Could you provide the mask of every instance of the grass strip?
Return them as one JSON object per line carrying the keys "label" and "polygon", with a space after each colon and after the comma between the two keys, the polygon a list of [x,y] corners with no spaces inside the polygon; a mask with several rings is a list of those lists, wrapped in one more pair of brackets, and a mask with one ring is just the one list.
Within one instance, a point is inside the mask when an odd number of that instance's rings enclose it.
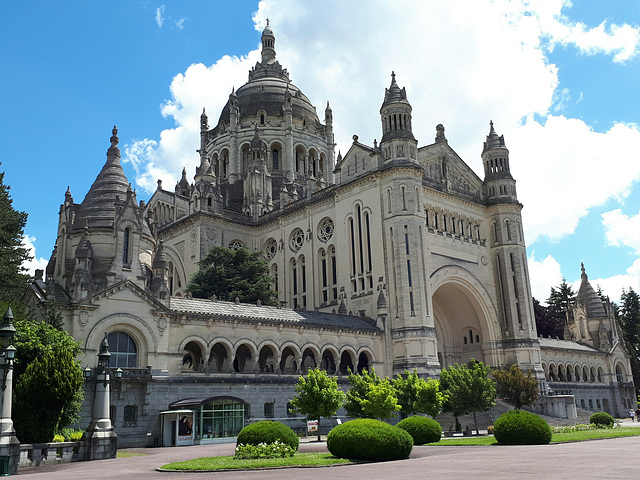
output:
{"label": "grass strip", "polygon": [[[587,430],[564,433],[553,433],[551,443],[562,443],[575,442],[599,439],[614,438],[619,438],[633,436],[640,436],[640,428],[634,427],[621,427],[623,428]],[[493,436],[481,436],[479,437],[449,438],[442,439],[438,442],[432,443],[427,445],[434,446],[468,446],[497,445],[497,442]]]}
{"label": "grass strip", "polygon": [[205,457],[182,462],[177,462],[168,464],[161,467],[162,470],[178,470],[182,471],[195,470],[223,470],[246,469],[258,469],[280,467],[297,467],[326,466],[340,464],[348,464],[353,462],[347,459],[342,459],[334,457],[330,454],[325,452],[317,452],[313,453],[298,453],[292,457],[279,458],[245,459],[235,459],[231,456]]}
{"label": "grass strip", "polygon": [[128,458],[133,457],[146,456],[150,454],[136,452],[126,451],[117,451],[117,455],[116,458]]}

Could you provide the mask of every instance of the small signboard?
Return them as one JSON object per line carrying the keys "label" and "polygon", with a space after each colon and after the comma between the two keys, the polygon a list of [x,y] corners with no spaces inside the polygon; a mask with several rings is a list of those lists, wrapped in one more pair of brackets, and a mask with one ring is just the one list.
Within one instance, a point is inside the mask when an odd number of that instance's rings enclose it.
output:
{"label": "small signboard", "polygon": [[318,430],[318,420],[308,420],[307,422],[307,426],[308,432],[317,432]]}

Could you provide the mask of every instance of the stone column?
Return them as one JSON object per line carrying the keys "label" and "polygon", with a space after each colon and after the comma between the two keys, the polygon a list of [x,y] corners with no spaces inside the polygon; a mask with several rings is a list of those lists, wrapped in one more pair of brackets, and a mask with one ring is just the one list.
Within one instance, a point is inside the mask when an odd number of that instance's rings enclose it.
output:
{"label": "stone column", "polygon": [[83,437],[85,445],[84,460],[94,460],[112,458],[116,458],[117,448],[117,436],[111,423],[110,418],[109,360],[110,354],[106,335],[101,344],[95,382],[95,393],[92,417],[91,421]]}

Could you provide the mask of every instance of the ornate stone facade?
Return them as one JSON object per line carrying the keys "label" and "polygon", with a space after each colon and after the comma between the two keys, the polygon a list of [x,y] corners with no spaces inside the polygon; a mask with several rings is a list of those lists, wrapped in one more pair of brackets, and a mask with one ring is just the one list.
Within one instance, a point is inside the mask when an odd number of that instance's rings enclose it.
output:
{"label": "ornate stone facade", "polygon": [[[205,112],[201,115],[200,163],[190,184],[186,168],[173,191],[163,189],[162,182],[147,204],[138,202],[121,168],[115,127],[106,163],[82,204],[75,204],[69,191],[61,208],[58,237],[45,277],[35,281],[29,306],[36,315],[55,305],[62,310],[67,330],[84,346],[83,364],[94,365],[101,340],[108,333],[113,365],[124,369],[124,379],[112,387],[113,419],[121,447],[171,442],[159,412],[187,407],[196,412],[196,440],[203,441],[234,432],[209,421],[207,405],[235,408],[243,418],[288,417],[287,403],[299,374],[318,365],[343,379],[348,370],[375,367],[378,374],[391,376],[413,367],[423,376],[437,377],[441,368],[475,358],[497,369],[515,364],[535,372],[545,395],[572,390],[580,368],[580,401],[587,400],[585,408],[601,406],[619,416],[633,397],[629,364],[610,317],[589,320],[593,304],[574,310],[566,340],[537,339],[521,214],[505,141],[491,125],[482,150],[483,180],[451,148],[443,126],[438,124],[434,143],[419,147],[412,130],[412,112],[406,90],[398,85],[394,73],[380,110],[382,137],[370,147],[354,139],[348,153],[334,157],[333,115],[328,103],[322,124],[309,100],[290,81],[287,71],[275,60],[275,35],[269,25],[262,34],[262,60],[250,71],[248,83],[233,91],[213,129]],[[189,298],[184,290],[199,261],[214,244],[264,251],[283,307],[279,308]]]}

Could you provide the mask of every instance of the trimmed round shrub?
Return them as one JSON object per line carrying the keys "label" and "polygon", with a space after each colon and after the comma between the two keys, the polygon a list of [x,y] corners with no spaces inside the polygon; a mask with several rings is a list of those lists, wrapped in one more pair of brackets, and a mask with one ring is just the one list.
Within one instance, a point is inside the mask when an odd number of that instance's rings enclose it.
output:
{"label": "trimmed round shrub", "polygon": [[404,419],[397,424],[398,427],[408,432],[413,439],[414,445],[423,445],[427,443],[432,443],[437,442],[441,439],[442,431],[440,424],[433,419],[421,416],[412,416]]}
{"label": "trimmed round shrub", "polygon": [[299,438],[291,428],[281,422],[273,421],[258,421],[243,428],[238,435],[237,440],[237,445],[241,444],[258,445],[261,443],[269,444],[278,441],[287,444],[297,451],[299,446]]}
{"label": "trimmed round shrub", "polygon": [[594,424],[598,427],[613,427],[614,423],[614,419],[609,413],[605,412],[595,412],[590,417],[590,424]]}
{"label": "trimmed round shrub", "polygon": [[526,445],[547,444],[551,441],[552,431],[546,421],[537,415],[532,413],[515,409],[504,414],[494,423],[494,435],[498,443],[508,445]]}
{"label": "trimmed round shrub", "polygon": [[336,457],[341,458],[380,461],[395,460],[409,458],[413,445],[413,439],[407,431],[378,420],[370,419],[355,419],[332,428],[327,437],[327,446],[330,453]]}

